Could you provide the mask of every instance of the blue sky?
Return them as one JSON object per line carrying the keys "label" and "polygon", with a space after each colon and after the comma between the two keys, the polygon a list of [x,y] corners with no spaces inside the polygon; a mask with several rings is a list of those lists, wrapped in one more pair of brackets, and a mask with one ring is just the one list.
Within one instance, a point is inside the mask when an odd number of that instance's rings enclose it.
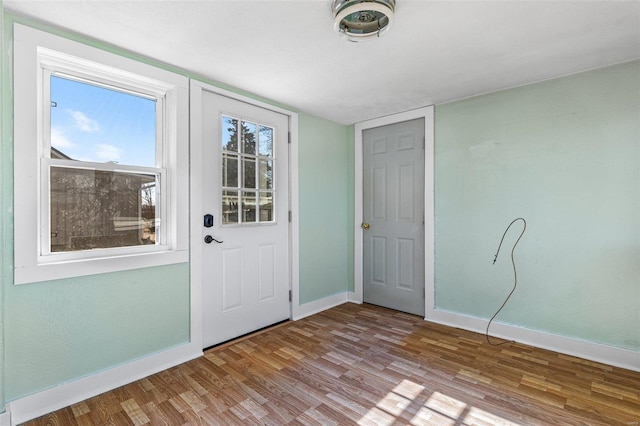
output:
{"label": "blue sky", "polygon": [[133,95],[58,77],[51,76],[51,101],[58,105],[51,108],[51,145],[74,160],[98,162],[116,162],[120,164],[155,167],[155,101]]}

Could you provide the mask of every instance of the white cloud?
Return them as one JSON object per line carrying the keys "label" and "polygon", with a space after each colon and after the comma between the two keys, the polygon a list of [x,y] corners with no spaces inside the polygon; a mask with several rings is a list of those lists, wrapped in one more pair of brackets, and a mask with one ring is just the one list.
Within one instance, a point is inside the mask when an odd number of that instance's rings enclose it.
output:
{"label": "white cloud", "polygon": [[75,147],[76,145],[67,139],[63,132],[60,128],[56,127],[51,127],[51,145],[58,150],[62,150]]}
{"label": "white cloud", "polygon": [[115,146],[107,144],[100,144],[97,146],[98,150],[96,152],[96,157],[102,161],[108,162],[106,161],[118,162],[120,158],[122,153],[121,149]]}
{"label": "white cloud", "polygon": [[75,127],[81,131],[91,133],[99,131],[100,129],[98,122],[86,116],[83,112],[70,110],[69,112],[73,118]]}

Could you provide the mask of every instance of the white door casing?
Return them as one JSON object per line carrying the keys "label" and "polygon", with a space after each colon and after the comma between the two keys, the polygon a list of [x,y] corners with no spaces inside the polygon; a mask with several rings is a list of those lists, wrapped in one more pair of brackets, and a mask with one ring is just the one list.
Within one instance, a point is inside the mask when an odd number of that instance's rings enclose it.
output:
{"label": "white door casing", "polygon": [[363,132],[364,181],[363,186],[363,277],[364,301],[370,303],[418,315],[424,315],[424,186],[424,118],[368,129]]}
{"label": "white door casing", "polygon": [[349,297],[350,302],[363,303],[363,235],[364,230],[360,227],[363,221],[363,131],[369,129],[424,117],[425,135],[425,146],[424,153],[425,157],[424,192],[424,221],[425,227],[424,252],[425,274],[425,319],[431,319],[434,313],[434,174],[434,106],[429,106],[355,124],[354,144],[355,148],[354,156],[355,164],[354,195],[354,291]]}
{"label": "white door casing", "polygon": [[[289,302],[289,291],[293,290],[294,302],[297,298],[297,268],[292,267],[297,260],[297,213],[293,210],[292,223],[288,221],[289,211],[297,206],[297,183],[295,177],[290,179],[288,169],[291,164],[291,176],[297,176],[297,160],[289,161],[289,147],[287,137],[290,130],[297,131],[297,117],[294,113],[240,96],[202,83],[192,81],[191,93],[192,131],[191,167],[192,251],[192,297],[198,297],[202,303],[201,326],[192,329],[192,333],[202,335],[202,346],[207,347],[289,318],[298,304]],[[222,177],[221,144],[222,116],[260,125],[274,129],[273,190],[274,198],[273,221],[255,222],[242,225],[222,224]],[[207,212],[213,215],[213,227],[204,227],[204,216]],[[223,243],[203,241],[207,235]],[[260,164],[260,158],[254,158],[254,165]],[[243,206],[238,206],[241,215]]]}

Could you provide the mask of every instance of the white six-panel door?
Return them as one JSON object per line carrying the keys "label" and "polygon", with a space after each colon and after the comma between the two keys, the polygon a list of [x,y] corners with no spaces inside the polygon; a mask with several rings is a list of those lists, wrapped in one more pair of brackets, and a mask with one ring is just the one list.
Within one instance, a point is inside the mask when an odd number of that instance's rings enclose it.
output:
{"label": "white six-panel door", "polygon": [[[203,347],[214,345],[286,319],[290,318],[289,288],[288,193],[288,116],[214,93],[203,91],[201,100],[202,142],[201,155],[191,155],[202,167],[201,199],[202,209],[202,282],[203,312]],[[208,222],[204,219],[207,214],[212,216]]]}
{"label": "white six-panel door", "polygon": [[424,118],[368,129],[363,132],[363,286],[365,302],[419,315],[425,315],[424,268]]}

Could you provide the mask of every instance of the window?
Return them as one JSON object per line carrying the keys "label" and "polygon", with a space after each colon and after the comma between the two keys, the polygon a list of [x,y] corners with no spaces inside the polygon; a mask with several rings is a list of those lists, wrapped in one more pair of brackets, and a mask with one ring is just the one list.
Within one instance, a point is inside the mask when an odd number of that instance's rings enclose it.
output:
{"label": "window", "polygon": [[47,254],[139,245],[160,244],[164,241],[161,224],[162,220],[161,185],[165,172],[156,161],[156,146],[162,146],[155,128],[162,117],[162,99],[149,98],[143,94],[125,92],[93,82],[78,81],[72,76],[45,70],[45,80],[49,82],[48,94],[45,85],[43,106],[49,109],[49,125],[44,128],[45,134],[43,196],[49,199],[44,204],[43,226],[49,225],[49,230],[42,232],[42,254]]}
{"label": "window", "polygon": [[222,221],[223,225],[267,223],[274,222],[274,208],[273,204],[275,188],[273,177],[274,163],[273,147],[274,129],[268,126],[222,115],[222,122]]}
{"label": "window", "polygon": [[188,261],[188,210],[177,208],[188,204],[187,160],[188,156],[187,123],[187,78],[178,75],[16,24],[14,28],[15,50],[15,208],[16,263],[15,278],[16,284]]}

